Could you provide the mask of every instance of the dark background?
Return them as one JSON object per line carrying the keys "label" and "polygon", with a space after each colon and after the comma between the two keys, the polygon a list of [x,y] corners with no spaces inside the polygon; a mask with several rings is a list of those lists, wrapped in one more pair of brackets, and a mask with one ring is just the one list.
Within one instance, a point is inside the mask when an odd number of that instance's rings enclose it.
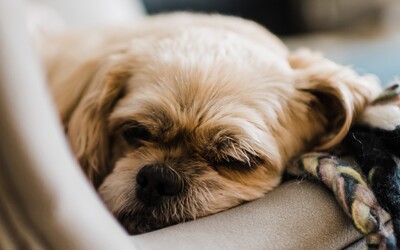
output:
{"label": "dark background", "polygon": [[385,1],[369,0],[267,0],[143,0],[144,6],[149,14],[154,14],[162,12],[180,11],[184,10],[188,11],[225,14],[239,16],[250,19],[262,24],[267,27],[276,34],[285,35],[302,33],[311,31],[338,28],[351,24],[366,16],[370,18],[379,16]]}
{"label": "dark background", "polygon": [[300,15],[300,1],[296,0],[269,0],[265,1],[255,0],[238,0],[234,1],[230,0],[192,0],[188,1],[182,0],[143,0],[145,7],[149,14],[153,14],[163,12],[168,12],[180,10],[193,11],[197,12],[218,13],[239,16],[256,21],[266,26],[275,33],[280,34],[291,34],[301,32],[306,30]]}
{"label": "dark background", "polygon": [[293,50],[302,47],[320,51],[329,58],[341,64],[348,65],[354,68],[361,73],[372,73],[377,75],[383,83],[388,83],[400,76],[400,1],[396,0],[142,0],[146,11],[150,14],[175,11],[188,11],[225,14],[239,16],[253,20],[263,25],[282,38],[289,48]]}

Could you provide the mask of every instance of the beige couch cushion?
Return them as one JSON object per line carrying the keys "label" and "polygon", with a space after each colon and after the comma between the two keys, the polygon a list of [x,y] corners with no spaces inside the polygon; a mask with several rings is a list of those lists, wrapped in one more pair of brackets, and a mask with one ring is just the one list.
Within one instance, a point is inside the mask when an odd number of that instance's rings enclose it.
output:
{"label": "beige couch cushion", "polygon": [[351,222],[342,211],[335,201],[331,192],[320,185],[306,181],[301,182],[295,181],[288,181],[275,190],[267,194],[264,198],[248,203],[227,211],[192,222],[185,223],[138,236],[132,236],[132,240],[139,249],[276,249],[342,249],[358,240],[362,237],[354,228]]}

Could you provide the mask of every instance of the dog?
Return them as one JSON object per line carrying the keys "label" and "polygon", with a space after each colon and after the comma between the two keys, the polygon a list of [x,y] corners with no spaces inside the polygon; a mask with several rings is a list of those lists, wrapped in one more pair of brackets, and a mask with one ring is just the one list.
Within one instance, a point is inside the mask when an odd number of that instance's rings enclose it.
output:
{"label": "dog", "polygon": [[149,17],[140,22],[124,26],[66,32],[46,38],[39,48],[47,75],[47,79],[73,152],[87,177],[97,190],[107,206],[130,234],[142,233],[213,214],[261,197],[279,185],[286,166],[294,157],[311,149],[327,150],[341,141],[364,108],[379,92],[379,81],[372,75],[361,76],[350,68],[339,65],[314,52],[302,49],[291,53],[279,39],[263,27],[251,21],[229,16],[183,13],[175,13]]}

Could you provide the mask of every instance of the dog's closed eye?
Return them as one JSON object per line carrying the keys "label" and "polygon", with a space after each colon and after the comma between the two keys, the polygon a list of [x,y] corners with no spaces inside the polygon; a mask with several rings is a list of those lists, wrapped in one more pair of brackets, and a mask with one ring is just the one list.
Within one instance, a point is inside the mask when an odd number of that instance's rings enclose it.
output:
{"label": "dog's closed eye", "polygon": [[251,161],[242,161],[234,158],[230,156],[227,156],[222,159],[215,162],[214,163],[215,166],[220,167],[220,166],[228,168],[234,170],[242,171],[245,170],[250,170],[254,168],[255,167],[252,163]]}
{"label": "dog's closed eye", "polygon": [[212,142],[207,146],[203,155],[206,160],[217,170],[222,168],[237,171],[250,171],[255,169],[261,164],[265,161],[252,149],[256,148],[252,146],[245,140],[238,140],[237,137],[239,137],[231,133],[221,132],[216,132],[211,138]]}
{"label": "dog's closed eye", "polygon": [[231,156],[225,156],[217,161],[213,161],[213,165],[216,167],[222,167],[237,171],[249,171],[253,170],[259,165],[263,163],[262,159],[256,156],[250,154],[249,156],[249,153],[245,159],[237,159]]}
{"label": "dog's closed eye", "polygon": [[151,135],[149,131],[146,128],[146,127],[139,123],[134,121],[132,121],[125,123],[122,127],[122,135],[125,140],[130,146],[137,147],[141,146],[143,141],[147,141],[151,139]]}

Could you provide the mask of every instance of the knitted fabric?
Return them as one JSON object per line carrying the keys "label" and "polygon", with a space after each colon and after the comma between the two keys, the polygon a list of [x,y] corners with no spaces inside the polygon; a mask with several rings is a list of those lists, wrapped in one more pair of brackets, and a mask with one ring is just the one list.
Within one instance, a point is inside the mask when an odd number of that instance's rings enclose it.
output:
{"label": "knitted fabric", "polygon": [[[310,176],[320,181],[332,190],[336,199],[344,211],[351,219],[356,229],[366,236],[366,242],[369,249],[399,249],[400,244],[400,166],[400,124],[395,124],[394,129],[379,128],[375,125],[383,122],[372,119],[366,119],[362,125],[357,125],[352,128],[340,146],[340,153],[317,152],[304,154],[288,166],[288,173],[297,176]],[[400,107],[400,89],[399,85],[393,85],[385,90],[370,106],[386,105]],[[384,227],[382,218],[383,212],[381,207],[391,214],[394,234],[388,232]],[[344,159],[343,155],[351,155],[359,164],[352,164]],[[379,119],[386,119],[379,114]],[[388,113],[387,117],[395,114]]]}

